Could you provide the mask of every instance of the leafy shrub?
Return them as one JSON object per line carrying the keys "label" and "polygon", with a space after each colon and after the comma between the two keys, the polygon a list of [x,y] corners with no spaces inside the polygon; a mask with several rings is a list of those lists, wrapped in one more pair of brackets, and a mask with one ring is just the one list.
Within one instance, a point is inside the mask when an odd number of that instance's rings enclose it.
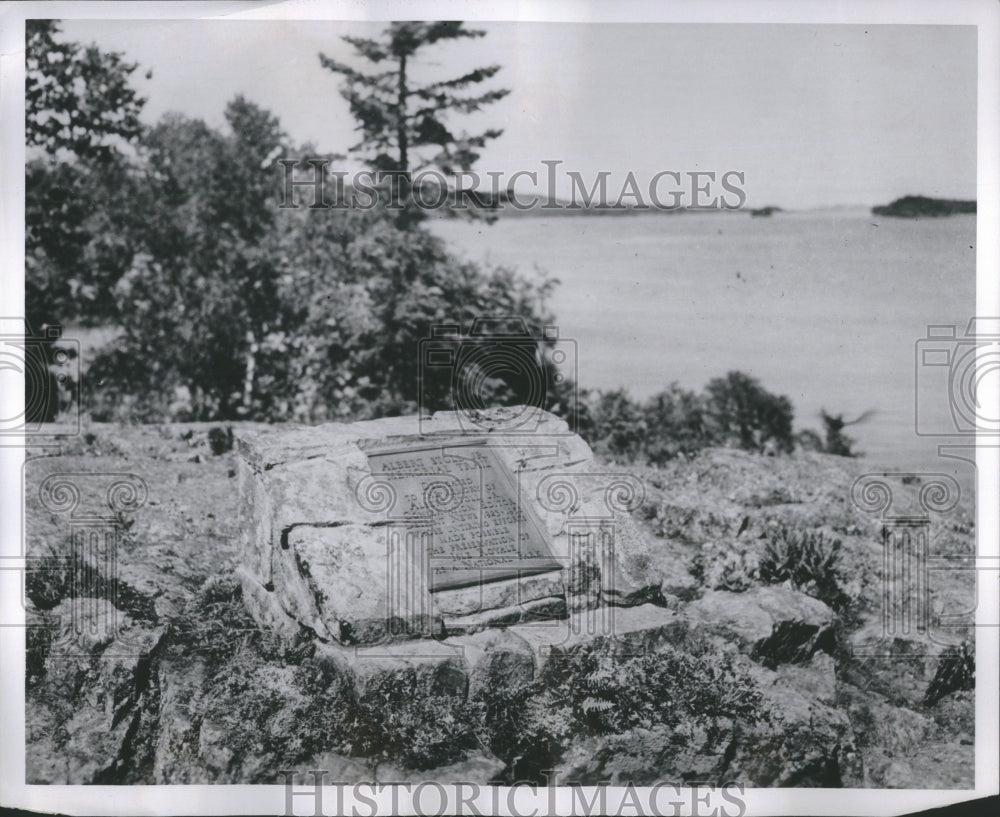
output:
{"label": "leafy shrub", "polygon": [[[292,721],[293,727],[275,749],[284,753],[284,757],[306,760],[325,752],[333,751],[378,762],[386,761],[397,762],[408,768],[427,769],[456,761],[477,745],[477,732],[482,722],[482,706],[421,686],[413,672],[402,672],[387,677],[359,699],[350,680],[329,665],[312,659],[307,659],[293,671],[291,684],[283,679],[266,693],[260,683],[254,691],[240,683],[235,686],[228,676],[222,678],[223,710],[247,718],[247,722],[267,724],[269,720]],[[274,665],[264,665],[262,673],[274,672]]]}
{"label": "leafy shrub", "polygon": [[828,540],[822,531],[802,530],[782,525],[765,547],[765,551],[759,562],[759,572],[761,580],[770,584],[778,584],[788,581],[795,587],[836,607],[841,607],[847,600],[841,588],[842,577],[839,567],[842,543],[840,539]]}
{"label": "leafy shrub", "polygon": [[843,415],[829,415],[825,410],[821,410],[820,415],[823,423],[825,438],[823,450],[827,453],[839,456],[850,457],[858,456],[853,447],[855,440],[843,433],[843,428],[850,423],[844,420]]}
{"label": "leafy shrub", "polygon": [[655,395],[645,403],[643,410],[648,435],[645,442],[645,459],[650,465],[661,465],[674,458],[691,456],[705,447],[715,443],[715,436],[709,424],[704,397],[683,389],[673,382],[666,390]]}
{"label": "leafy shrub", "polygon": [[[730,372],[727,377],[710,381],[703,395],[686,390],[674,383],[645,402],[634,401],[623,389],[604,391],[580,390],[570,418],[597,453],[616,461],[641,461],[659,466],[677,457],[690,457],[709,446],[734,446],[757,452],[790,452],[795,444],[791,434],[792,408],[788,398],[769,393],[753,378],[738,372]],[[553,411],[567,413],[565,406],[556,405]]]}
{"label": "leafy shrub", "polygon": [[[245,653],[229,662],[225,669],[218,667],[205,691],[205,697],[201,704],[201,743],[205,745],[206,724],[222,749],[220,756],[238,769],[246,761],[268,764],[289,760],[303,760],[302,749],[316,747],[315,734],[319,725],[308,719],[309,703],[289,683],[293,673],[279,665],[263,661],[259,655]],[[266,772],[274,775],[273,767]],[[212,765],[221,765],[217,759]]]}
{"label": "leafy shrub", "polygon": [[482,705],[424,687],[419,684],[413,672],[390,675],[352,705],[350,717],[344,728],[350,742],[345,747],[358,754],[383,760],[398,760],[408,768],[427,769],[462,759],[466,751],[477,746],[477,730],[482,721]]}
{"label": "leafy shrub", "polygon": [[631,462],[638,458],[643,449],[648,429],[641,407],[630,399],[624,388],[610,391],[599,392],[595,395],[589,412],[592,425],[589,439],[596,453],[617,461]]}
{"label": "leafy shrub", "polygon": [[590,733],[619,733],[630,729],[659,723],[674,726],[691,717],[756,719],[761,699],[748,676],[741,676],[727,660],[719,657],[698,657],[674,650],[622,658],[614,655],[607,649],[594,649],[573,657],[568,687],[578,718]]}
{"label": "leafy shrub", "polygon": [[792,404],[787,397],[775,395],[765,390],[757,380],[741,372],[731,371],[725,377],[711,380],[706,387],[707,397],[706,410],[707,420],[712,429],[714,437],[727,445],[732,445],[748,450],[763,453],[774,447],[777,451],[790,452],[793,448],[792,426],[793,416]]}

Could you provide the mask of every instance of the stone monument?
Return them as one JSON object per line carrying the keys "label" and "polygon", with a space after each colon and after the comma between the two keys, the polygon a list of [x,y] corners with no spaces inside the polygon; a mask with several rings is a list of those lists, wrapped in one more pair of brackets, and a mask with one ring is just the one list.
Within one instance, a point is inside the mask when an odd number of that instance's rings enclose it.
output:
{"label": "stone monument", "polygon": [[305,632],[333,646],[401,645],[414,640],[439,640],[495,628],[588,617],[595,632],[601,629],[601,611],[655,601],[662,579],[629,514],[643,499],[642,484],[632,475],[611,473],[596,466],[588,445],[555,416],[535,409],[530,433],[521,433],[513,422],[524,407],[475,413],[450,412],[317,427],[246,432],[238,438],[243,566],[239,572],[247,605],[260,625],[289,635]]}

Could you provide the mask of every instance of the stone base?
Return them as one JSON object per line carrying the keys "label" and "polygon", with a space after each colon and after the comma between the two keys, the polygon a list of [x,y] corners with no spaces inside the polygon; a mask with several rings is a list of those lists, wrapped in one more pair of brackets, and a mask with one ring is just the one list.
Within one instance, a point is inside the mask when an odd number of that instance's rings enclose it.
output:
{"label": "stone base", "polygon": [[341,673],[352,678],[359,695],[369,694],[389,675],[412,672],[420,685],[425,685],[436,693],[461,698],[481,684],[500,685],[530,682],[555,650],[570,654],[588,647],[614,644],[621,654],[639,654],[654,652],[681,641],[688,632],[686,621],[675,612],[651,604],[630,608],[615,608],[610,619],[601,619],[614,630],[600,629],[592,610],[574,613],[563,619],[518,624],[501,628],[495,627],[440,639],[418,639],[372,646],[351,646],[317,643],[316,660],[329,662]]}

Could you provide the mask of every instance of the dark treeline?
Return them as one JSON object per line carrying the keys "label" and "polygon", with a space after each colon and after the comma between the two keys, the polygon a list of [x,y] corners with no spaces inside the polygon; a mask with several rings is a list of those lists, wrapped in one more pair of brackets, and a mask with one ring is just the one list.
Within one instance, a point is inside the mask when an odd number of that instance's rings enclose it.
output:
{"label": "dark treeline", "polygon": [[960,214],[975,214],[977,210],[977,202],[973,200],[953,200],[911,195],[899,198],[887,205],[876,206],[872,208],[872,214],[878,216],[888,216],[904,218],[939,217]]}
{"label": "dark treeline", "polygon": [[855,457],[852,439],[841,433],[845,423],[842,417],[821,412],[824,435],[808,430],[793,433],[794,410],[789,398],[768,392],[756,379],[736,370],[722,377],[712,379],[700,393],[682,388],[675,383],[644,401],[635,400],[623,389],[600,391],[581,390],[576,397],[577,410],[570,413],[580,433],[602,457],[618,461],[661,465],[675,458],[690,458],[705,448],[716,446],[734,447],[763,454],[791,453],[795,448]]}

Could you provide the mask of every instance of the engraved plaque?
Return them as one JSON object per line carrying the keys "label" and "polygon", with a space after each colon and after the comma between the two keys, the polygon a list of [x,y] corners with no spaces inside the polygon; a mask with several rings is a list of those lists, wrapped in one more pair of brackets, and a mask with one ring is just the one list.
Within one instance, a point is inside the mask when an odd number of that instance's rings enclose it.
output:
{"label": "engraved plaque", "polygon": [[483,441],[455,444],[418,445],[368,452],[373,477],[391,484],[396,499],[390,514],[393,522],[429,534],[430,548],[430,592],[558,570],[563,566],[553,558],[546,529],[532,509],[518,500],[516,479],[494,450]]}

